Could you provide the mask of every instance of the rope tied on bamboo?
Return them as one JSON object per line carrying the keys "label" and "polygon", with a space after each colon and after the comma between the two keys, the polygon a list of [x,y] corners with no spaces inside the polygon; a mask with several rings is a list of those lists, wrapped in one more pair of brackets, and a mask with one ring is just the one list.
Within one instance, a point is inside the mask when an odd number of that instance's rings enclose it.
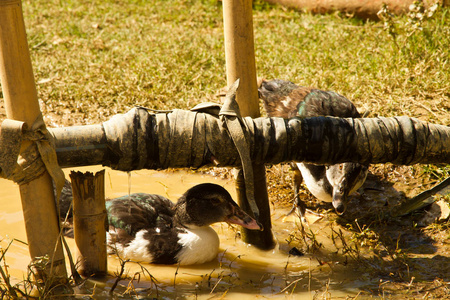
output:
{"label": "rope tied on bamboo", "polygon": [[[47,170],[55,183],[58,200],[64,183],[64,174],[58,164],[54,144],[53,137],[46,128],[41,114],[28,131],[28,125],[20,121],[6,119],[1,123],[0,146],[0,176],[7,179],[11,180],[20,185],[26,184],[34,180],[42,175]],[[31,141],[32,143],[25,149],[21,151],[22,141]]]}
{"label": "rope tied on bamboo", "polygon": [[[246,195],[255,218],[258,219],[259,211],[254,198],[254,190],[252,164],[249,149],[248,131],[240,114],[238,105],[234,98],[239,84],[239,79],[229,88],[223,107],[213,103],[203,103],[193,108],[190,113],[180,110],[175,110],[162,113],[154,114],[152,110],[139,107],[134,109],[134,116],[124,117],[119,114],[103,124],[107,138],[116,149],[120,149],[118,155],[122,157],[113,168],[124,170],[140,169],[148,166],[148,159],[158,157],[163,169],[172,166],[201,165],[205,159],[220,165],[223,161],[226,166],[229,162],[226,156],[216,157],[214,153],[224,153],[218,149],[224,148],[235,157],[233,164],[242,166],[246,187]],[[217,141],[222,136],[228,138],[228,143],[217,145]],[[133,156],[131,149],[137,149]],[[156,129],[158,135],[152,136]],[[154,147],[149,147],[152,143]]]}
{"label": "rope tied on bamboo", "polygon": [[244,175],[246,196],[251,210],[256,220],[259,220],[259,209],[256,203],[254,194],[254,177],[252,163],[250,156],[250,151],[248,142],[249,140],[248,134],[245,128],[242,124],[242,120],[238,103],[236,101],[236,92],[239,86],[240,79],[237,79],[229,88],[225,98],[224,104],[219,113],[220,118],[223,122],[223,126],[226,127],[235,145],[241,159],[243,175]]}

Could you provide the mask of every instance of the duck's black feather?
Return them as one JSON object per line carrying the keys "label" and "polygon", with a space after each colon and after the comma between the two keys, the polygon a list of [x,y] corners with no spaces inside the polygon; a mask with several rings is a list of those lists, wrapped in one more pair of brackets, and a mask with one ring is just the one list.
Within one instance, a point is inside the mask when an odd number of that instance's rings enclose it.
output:
{"label": "duck's black feather", "polygon": [[353,103],[343,96],[337,93],[330,91],[325,91],[314,89],[312,89],[306,96],[303,101],[299,103],[297,111],[297,115],[301,117],[331,116],[345,118],[359,118],[360,115]]}
{"label": "duck's black feather", "polygon": [[133,194],[124,196],[107,201],[106,202],[106,207],[109,225],[126,231],[127,234],[133,236],[142,229],[155,228],[162,230],[173,228],[173,224],[172,222],[175,211],[174,210],[175,204],[170,200],[162,196],[154,194],[135,193]]}
{"label": "duck's black feather", "polygon": [[143,239],[151,241],[147,246],[147,251],[152,254],[153,259],[152,263],[165,264],[172,264],[177,263],[176,255],[180,251],[182,247],[178,242],[178,234],[182,229],[176,228],[173,222],[175,210],[175,204],[170,200],[160,195],[140,193],[136,193],[128,196],[119,197],[106,202],[106,206],[109,225],[110,225],[109,232],[114,233],[115,241],[120,243],[125,246],[131,242],[139,231],[143,230]]}
{"label": "duck's black feather", "polygon": [[358,118],[360,115],[353,103],[345,97],[332,91],[325,91],[307,87],[299,86],[289,81],[274,79],[276,80],[263,81],[258,91],[260,98],[264,100],[264,107],[270,117],[274,117],[291,118],[296,116],[303,117],[332,116],[345,118],[347,117]]}

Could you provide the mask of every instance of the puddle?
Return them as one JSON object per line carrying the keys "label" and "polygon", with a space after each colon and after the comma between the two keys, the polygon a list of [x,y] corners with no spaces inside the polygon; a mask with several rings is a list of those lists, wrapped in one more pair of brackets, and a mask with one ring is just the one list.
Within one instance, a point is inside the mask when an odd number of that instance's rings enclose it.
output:
{"label": "puddle", "polygon": [[[125,274],[134,279],[122,280],[115,291],[123,293],[125,298],[129,297],[188,298],[209,299],[213,298],[240,299],[268,298],[272,299],[298,297],[307,299],[315,297],[324,298],[332,296],[336,298],[357,295],[359,286],[368,284],[371,280],[338,263],[324,263],[322,258],[336,250],[332,243],[329,222],[318,219],[307,230],[315,235],[317,242],[324,245],[320,252],[313,255],[296,256],[288,254],[298,238],[299,226],[295,216],[284,217],[290,208],[272,208],[272,218],[274,235],[277,240],[277,247],[271,251],[261,251],[242,242],[237,236],[238,227],[232,227],[224,223],[212,225],[221,239],[221,247],[217,259],[209,263],[188,267],[166,266],[146,264],[126,263]],[[106,198],[111,198],[128,194],[130,180],[132,192],[141,192],[161,194],[175,201],[187,189],[199,183],[212,182],[222,185],[236,198],[233,181],[186,171],[167,171],[161,172],[149,170],[133,171],[130,179],[127,173],[116,171],[106,168],[105,185]],[[18,187],[9,181],[0,178],[0,204],[2,208],[0,212],[0,246],[6,248],[12,239],[26,241]],[[28,246],[14,240],[6,254],[6,261],[9,266],[8,271],[16,282],[23,278],[29,262]],[[115,280],[114,275],[120,271],[120,260],[111,254],[108,259],[108,269],[111,276],[104,280],[95,281],[90,279],[79,292],[85,294],[93,293],[100,298],[108,299],[108,292]],[[98,167],[75,168],[74,170],[95,172],[104,168]],[[75,253],[73,240],[68,239],[69,244]],[[157,283],[152,283],[148,274],[151,274]],[[65,169],[67,177],[71,170]]]}

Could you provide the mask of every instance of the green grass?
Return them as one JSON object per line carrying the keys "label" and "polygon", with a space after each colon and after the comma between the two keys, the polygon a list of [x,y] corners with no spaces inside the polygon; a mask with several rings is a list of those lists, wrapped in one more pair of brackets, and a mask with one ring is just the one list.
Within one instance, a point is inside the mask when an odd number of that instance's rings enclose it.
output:
{"label": "green grass", "polygon": [[157,109],[166,108],[187,108],[209,96],[226,83],[225,78],[222,25],[219,6],[197,1],[152,1],[148,3],[136,1],[42,1],[24,3],[25,16],[33,59],[33,63],[37,82],[46,79],[51,81],[38,85],[39,97],[54,110],[69,109],[76,113],[99,109],[106,116],[125,111],[137,104],[149,106]]}
{"label": "green grass", "polygon": [[[126,111],[137,103],[157,109],[178,108],[185,109],[207,100],[218,101],[214,94],[226,84],[222,10],[221,3],[213,0],[203,1],[164,0],[159,1],[27,1],[23,3],[26,24],[39,96],[46,105],[43,111],[59,115],[70,112],[73,119],[54,122],[87,124],[103,121],[113,114]],[[288,79],[299,84],[337,91],[354,101],[361,111],[370,110],[372,116],[406,115],[448,125],[450,78],[450,10],[440,8],[429,18],[422,19],[422,30],[416,29],[410,24],[416,19],[406,16],[390,18],[391,34],[383,23],[342,17],[338,14],[328,15],[313,15],[267,5],[258,0],[255,4],[254,24],[257,72],[259,77]],[[100,111],[100,117],[93,116],[92,111]]]}

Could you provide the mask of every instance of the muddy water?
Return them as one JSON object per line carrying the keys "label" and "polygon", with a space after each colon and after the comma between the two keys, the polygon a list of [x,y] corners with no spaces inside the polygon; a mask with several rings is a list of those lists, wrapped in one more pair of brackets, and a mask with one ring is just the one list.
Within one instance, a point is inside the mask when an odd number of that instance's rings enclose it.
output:
{"label": "muddy water", "polygon": [[[261,251],[242,242],[238,236],[238,228],[223,224],[214,224],[214,229],[218,232],[221,242],[220,252],[216,260],[206,264],[190,267],[164,266],[146,264],[126,263],[125,272],[129,279],[122,280],[116,290],[126,298],[131,296],[169,298],[193,298],[208,299],[212,297],[231,299],[252,299],[256,296],[264,298],[297,298],[307,299],[319,296],[325,298],[330,297],[343,297],[358,294],[358,274],[350,275],[343,267],[320,263],[320,257],[328,253],[298,256],[288,254],[294,245],[300,229],[296,217],[284,217],[289,208],[282,208],[272,209],[273,231],[277,241],[277,247],[271,251]],[[131,177],[126,173],[106,169],[105,184],[106,196],[110,198],[120,196],[132,192],[144,192],[161,194],[175,201],[187,188],[202,182],[213,182],[224,186],[236,200],[233,181],[185,171],[161,172],[145,170],[131,172]],[[0,179],[0,246],[5,248],[10,245],[6,255],[6,261],[9,266],[9,272],[16,282],[23,278],[29,261],[27,246],[20,241],[26,242],[26,238],[18,188],[14,183]],[[120,260],[112,254],[108,260],[110,278],[103,280],[90,280],[77,292],[106,298],[115,279],[114,275],[120,271]],[[325,228],[325,223],[311,215],[310,219],[312,224],[307,230],[314,233],[318,241],[331,251],[334,247],[331,242],[329,228]],[[77,170],[95,172],[103,168],[97,167],[75,169]],[[69,240],[73,253],[75,253],[73,240]],[[67,176],[71,170],[65,170]],[[154,277],[154,283],[148,274]]]}

